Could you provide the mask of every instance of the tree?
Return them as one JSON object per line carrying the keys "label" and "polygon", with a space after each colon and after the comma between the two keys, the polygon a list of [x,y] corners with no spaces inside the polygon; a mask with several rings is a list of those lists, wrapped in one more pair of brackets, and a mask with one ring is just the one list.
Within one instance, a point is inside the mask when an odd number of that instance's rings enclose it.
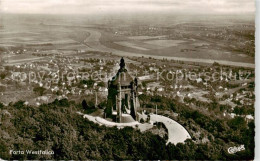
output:
{"label": "tree", "polygon": [[215,62],[211,65],[214,66],[219,66],[221,65],[217,62]]}
{"label": "tree", "polygon": [[33,90],[34,92],[41,96],[45,93],[46,89],[43,87],[35,87]]}
{"label": "tree", "polygon": [[100,82],[96,85],[100,87],[105,87],[105,83],[104,82]]}
{"label": "tree", "polygon": [[103,102],[99,103],[98,107],[101,109],[105,109],[107,103],[105,102],[107,101],[101,101]]}
{"label": "tree", "polygon": [[2,72],[1,74],[0,72],[0,78],[2,79],[6,79],[4,78],[8,75],[7,74],[6,72]]}
{"label": "tree", "polygon": [[236,117],[228,122],[229,126],[234,130],[238,130],[247,128],[246,127],[246,122],[243,117],[237,117],[239,116]]}
{"label": "tree", "polygon": [[80,83],[80,85],[82,85],[86,84],[87,86],[87,88],[90,88],[88,89],[93,88],[95,81],[91,79],[87,80],[82,80]]}
{"label": "tree", "polygon": [[23,101],[19,100],[21,101],[16,102],[13,106],[18,109],[20,109],[24,107],[24,101]]}
{"label": "tree", "polygon": [[0,102],[0,108],[1,110],[4,106],[3,103]]}
{"label": "tree", "polygon": [[88,108],[88,106],[86,101],[85,98],[82,102],[82,106],[84,110],[87,110]]}

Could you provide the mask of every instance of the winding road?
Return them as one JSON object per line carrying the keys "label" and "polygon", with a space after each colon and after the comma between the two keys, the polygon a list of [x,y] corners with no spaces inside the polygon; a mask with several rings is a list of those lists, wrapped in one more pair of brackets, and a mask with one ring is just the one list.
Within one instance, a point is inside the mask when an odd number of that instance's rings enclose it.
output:
{"label": "winding road", "polygon": [[165,125],[168,130],[168,139],[167,144],[170,143],[176,144],[180,143],[184,143],[186,139],[191,139],[191,137],[187,130],[180,124],[177,122],[167,117],[161,115],[151,114],[150,116],[150,120],[156,122],[161,122]]}

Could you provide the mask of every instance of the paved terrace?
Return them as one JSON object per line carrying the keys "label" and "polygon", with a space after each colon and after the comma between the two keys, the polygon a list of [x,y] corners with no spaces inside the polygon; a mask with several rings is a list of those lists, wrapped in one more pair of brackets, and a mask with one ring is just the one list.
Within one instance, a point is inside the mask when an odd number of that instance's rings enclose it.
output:
{"label": "paved terrace", "polygon": [[91,121],[100,125],[104,125],[108,127],[113,127],[115,126],[119,128],[128,127],[135,127],[140,124],[138,121],[136,121],[128,123],[118,123],[109,121],[104,119],[100,117],[94,117],[90,115],[84,114],[80,113],[82,112],[77,112],[78,114],[83,115],[83,118],[86,118]]}
{"label": "paved terrace", "polygon": [[187,139],[191,139],[191,137],[187,130],[180,124],[177,122],[167,117],[159,115],[153,114],[150,115],[150,120],[156,122],[161,122],[165,125],[168,130],[168,138],[167,145],[169,142],[175,144],[179,143],[185,143],[183,142]]}
{"label": "paved terrace", "polygon": [[[168,139],[167,144],[170,143],[176,144],[180,143],[184,143],[186,139],[191,139],[191,137],[187,130],[180,124],[177,122],[167,117],[159,115],[153,114],[151,114],[150,117],[150,121],[155,122],[161,122],[165,125],[168,130]],[[83,115],[83,118],[86,118],[91,121],[100,125],[104,125],[108,127],[112,127],[115,126],[119,128],[129,127],[133,127],[134,128],[138,127],[141,129],[146,129],[142,126],[147,126],[144,124],[142,124],[136,121],[128,123],[119,123],[108,121],[100,117],[94,117],[86,114],[80,113],[82,112],[77,112],[78,114]],[[147,117],[147,115],[143,114],[139,114],[140,117],[146,119]],[[154,126],[148,126],[148,124],[146,130],[151,128]]]}

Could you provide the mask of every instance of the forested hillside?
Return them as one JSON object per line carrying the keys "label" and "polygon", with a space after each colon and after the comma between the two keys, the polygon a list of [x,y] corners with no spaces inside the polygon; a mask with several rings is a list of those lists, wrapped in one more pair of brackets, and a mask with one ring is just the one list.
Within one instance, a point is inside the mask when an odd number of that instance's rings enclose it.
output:
{"label": "forested hillside", "polygon": [[[192,140],[188,140],[185,144],[177,144],[176,146],[171,144],[166,145],[166,140],[149,132],[142,133],[132,128],[125,128],[120,130],[116,128],[109,128],[97,125],[85,119],[75,112],[82,110],[81,105],[78,105],[74,102],[70,102],[65,99],[60,101],[56,100],[52,103],[38,107],[25,106],[23,101],[17,102],[8,106],[0,105],[0,158],[9,160],[18,159],[75,159],[130,159],[222,159],[228,158],[231,159],[253,159],[254,140],[252,136],[254,131],[254,126],[253,122],[247,129],[238,129],[231,134],[233,136],[241,136],[239,139],[245,144],[246,150],[232,155],[228,154],[226,150],[229,137],[224,136],[216,138],[211,143],[199,144],[195,144]],[[55,155],[10,155],[10,150],[53,150]],[[197,120],[205,118],[200,114],[199,118],[195,118],[197,123],[205,124],[207,120]],[[191,113],[188,117],[198,117],[199,114]],[[243,126],[239,127],[234,124],[234,128],[244,128]],[[228,132],[223,129],[223,133]]]}

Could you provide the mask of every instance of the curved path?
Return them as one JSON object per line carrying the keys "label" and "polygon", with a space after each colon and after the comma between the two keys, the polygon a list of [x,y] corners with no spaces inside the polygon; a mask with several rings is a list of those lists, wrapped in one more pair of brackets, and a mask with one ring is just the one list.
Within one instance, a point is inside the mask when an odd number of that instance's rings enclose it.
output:
{"label": "curved path", "polygon": [[168,140],[167,145],[169,142],[175,144],[179,143],[184,143],[186,139],[191,139],[191,137],[187,130],[181,125],[177,122],[167,117],[159,115],[153,114],[150,115],[150,120],[156,122],[161,122],[165,125],[168,130]]}
{"label": "curved path", "polygon": [[[184,143],[186,139],[191,139],[191,137],[190,135],[184,127],[177,122],[167,117],[159,115],[151,114],[150,116],[150,120],[154,122],[161,122],[165,125],[168,130],[168,139],[167,144],[170,143],[176,144],[180,143]],[[119,128],[130,127],[136,128],[134,127],[139,126],[145,125],[135,121],[136,122],[126,123],[119,123],[108,121],[102,118],[98,117],[94,117],[86,114],[82,114],[81,112],[77,112],[78,114],[83,115],[83,118],[86,118],[91,121],[100,125],[105,125],[103,126],[111,127],[115,126]],[[147,115],[142,114],[142,115],[138,115],[146,119]],[[148,129],[153,127],[152,126],[148,128]]]}

